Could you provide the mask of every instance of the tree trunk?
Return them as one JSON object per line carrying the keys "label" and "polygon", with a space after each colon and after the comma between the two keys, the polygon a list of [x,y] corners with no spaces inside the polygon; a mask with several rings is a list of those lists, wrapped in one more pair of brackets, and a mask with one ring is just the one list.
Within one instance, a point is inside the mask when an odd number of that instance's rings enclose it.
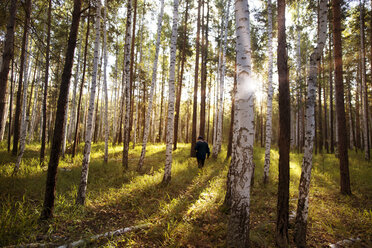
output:
{"label": "tree trunk", "polygon": [[24,28],[22,42],[20,63],[19,80],[18,89],[17,93],[16,104],[14,127],[13,148],[12,153],[15,157],[18,153],[18,147],[20,127],[21,104],[22,91],[23,83],[24,72],[25,66],[24,67],[26,54],[27,44],[27,40],[28,32],[30,21],[31,10],[32,0],[27,0],[26,3],[25,9]]}
{"label": "tree trunk", "polygon": [[11,78],[10,93],[9,110],[9,118],[8,131],[8,135],[7,148],[8,154],[10,151],[11,142],[11,138],[12,116],[12,111],[13,95],[14,73],[14,59],[12,59],[12,65]]}
{"label": "tree trunk", "polygon": [[279,124],[280,128],[279,133],[279,177],[278,190],[277,213],[276,238],[276,244],[280,247],[288,247],[288,222],[289,200],[289,163],[290,141],[290,103],[289,80],[287,58],[285,20],[285,10],[286,0],[278,0],[278,15],[277,19],[278,31],[278,45],[277,58],[279,82]]}
{"label": "tree trunk", "polygon": [[161,92],[161,96],[160,111],[159,128],[158,137],[159,135],[157,142],[161,142],[162,138],[162,126],[163,108],[164,90],[165,78],[164,73],[165,75],[165,51],[163,47],[163,55],[162,72],[162,77]]}
{"label": "tree trunk", "polygon": [[[310,62],[308,80],[308,84],[306,106],[306,115],[307,119],[306,122],[304,155],[302,165],[302,171],[300,181],[298,203],[296,217],[294,239],[297,247],[306,247],[307,220],[308,216],[309,194],[313,152],[315,125],[315,118],[314,113],[315,107],[317,78],[321,78],[317,75],[317,71],[319,72],[317,65],[319,66],[323,49],[327,38],[327,14],[328,10],[327,5],[327,0],[322,0],[319,2],[318,21],[318,29],[319,31],[317,41],[317,46],[310,57]],[[321,108],[319,110],[321,113]]]}
{"label": "tree trunk", "polygon": [[81,0],[74,0],[74,7],[72,15],[72,22],[69,37],[65,60],[65,65],[63,71],[58,101],[55,125],[50,158],[48,166],[45,195],[41,219],[47,219],[52,217],[54,205],[56,182],[57,171],[60,153],[64,127],[63,126],[63,121],[67,105],[71,74],[73,62],[74,52],[76,45],[79,24],[80,18]]}
{"label": "tree trunk", "polygon": [[[28,60],[31,59],[30,52],[31,54],[31,41],[27,40],[32,37],[28,36],[26,39],[26,45],[29,41],[30,43],[29,50],[24,52],[27,54],[25,58],[24,63],[20,66],[23,66],[24,77],[23,88],[22,110],[22,114],[21,118],[20,129],[21,130],[19,150],[17,156],[17,158],[14,169],[13,174],[15,174],[18,172],[20,165],[24,152],[26,143],[27,131],[28,123],[29,119],[28,117],[26,107],[27,109],[27,104],[28,82],[29,80],[28,75]],[[31,7],[27,8],[30,12],[31,8]]]}
{"label": "tree trunk", "polygon": [[90,6],[89,4],[88,11],[87,28],[85,40],[84,56],[83,63],[83,71],[81,79],[81,83],[80,88],[79,97],[77,109],[76,122],[74,138],[74,141],[72,151],[72,158],[74,158],[77,148],[79,136],[79,127],[80,117],[81,107],[82,97],[84,86],[86,68],[87,58],[87,53],[89,37],[90,27]]}
{"label": "tree trunk", "polygon": [[44,166],[45,148],[46,135],[47,115],[47,99],[48,85],[49,71],[50,53],[50,49],[51,27],[51,14],[52,4],[51,0],[49,0],[48,12],[47,31],[47,36],[46,53],[45,58],[46,56],[45,68],[44,83],[43,104],[42,117],[43,115],[42,128],[41,143],[40,160],[40,164]]}
{"label": "tree trunk", "polygon": [[263,181],[265,185],[269,179],[270,159],[270,155],[272,134],[272,110],[273,88],[272,84],[273,62],[272,39],[272,5],[271,0],[268,0],[268,57],[268,96],[267,101],[266,124],[266,130],[265,151],[265,155],[264,174]]}
{"label": "tree trunk", "polygon": [[227,38],[228,24],[229,16],[230,0],[228,0],[228,2],[226,8],[224,24],[224,34],[222,48],[221,74],[220,79],[220,88],[218,106],[218,111],[216,135],[216,142],[213,146],[213,152],[212,156],[213,158],[217,158],[221,150],[222,140],[222,136],[223,110],[224,88],[224,84],[226,65],[226,56]]}
{"label": "tree trunk", "polygon": [[337,125],[338,147],[338,153],[340,164],[340,175],[341,193],[349,195],[351,194],[349,171],[348,151],[347,146],[347,137],[344,133],[346,129],[345,109],[344,104],[344,91],[343,86],[342,63],[342,51],[341,28],[341,7],[340,0],[332,0],[333,26],[334,59],[335,67],[335,74],[336,96]]}
{"label": "tree trunk", "polygon": [[[250,30],[249,9],[247,0],[236,0],[235,5],[236,31],[237,37],[236,41],[237,61],[237,85],[235,97],[235,104],[233,138],[232,157],[229,171],[228,186],[228,191],[231,193],[230,198],[230,216],[228,221],[227,242],[227,247],[250,247],[249,237],[250,219],[250,197],[251,181],[254,168],[253,157],[254,133],[254,91],[246,89],[252,89],[253,82],[250,80],[251,74],[251,57]],[[226,14],[228,17],[228,10]]]}
{"label": "tree trunk", "polygon": [[131,92],[130,86],[131,82],[130,75],[130,55],[131,39],[132,5],[132,0],[128,0],[127,9],[126,35],[125,36],[124,59],[124,75],[126,84],[125,89],[125,103],[126,107],[124,123],[124,134],[123,151],[123,155],[122,164],[124,169],[128,169],[128,153],[129,149],[130,129],[130,117],[131,107],[130,90]]}
{"label": "tree trunk", "polygon": [[166,156],[164,174],[162,182],[165,185],[169,184],[171,177],[172,155],[173,134],[174,120],[174,107],[175,85],[175,74],[176,52],[177,35],[178,13],[178,8],[179,2],[178,0],[174,0],[173,5],[173,16],[172,31],[170,49],[170,59],[169,80],[169,84],[168,109],[167,126],[166,143]]}
{"label": "tree trunk", "polygon": [[362,82],[361,80],[362,88],[362,95],[363,117],[363,131],[364,139],[363,137],[364,143],[364,156],[365,160],[369,161],[370,159],[369,139],[368,120],[368,99],[367,90],[366,75],[365,54],[364,30],[364,4],[362,4],[361,0],[359,0],[360,6],[360,32],[361,64],[361,70]]}
{"label": "tree trunk", "polygon": [[100,39],[100,29],[101,7],[101,0],[96,0],[96,21],[95,25],[96,35],[94,45],[94,57],[93,64],[92,79],[90,91],[89,107],[88,111],[87,122],[87,127],[85,139],[84,155],[82,163],[82,169],[79,187],[77,193],[76,204],[84,205],[86,197],[86,192],[88,176],[90,157],[92,137],[93,125],[94,104],[95,100],[96,87],[98,68],[99,53]]}
{"label": "tree trunk", "polygon": [[201,79],[200,83],[201,87],[201,94],[200,115],[200,122],[199,135],[203,137],[204,139],[205,135],[205,118],[206,98],[206,88],[207,74],[208,52],[208,38],[209,10],[209,4],[207,0],[207,18],[206,16],[207,21],[205,22],[207,22],[206,27],[204,22],[205,18],[204,11],[204,0],[203,2],[203,16],[202,21],[203,29],[202,34],[203,32],[202,39],[202,58]]}
{"label": "tree trunk", "polygon": [[333,153],[335,152],[334,147],[334,113],[333,106],[334,108],[333,99],[334,94],[333,91],[333,73],[332,75],[334,65],[332,59],[333,55],[332,51],[332,44],[331,33],[332,35],[331,29],[331,25],[332,23],[330,19],[329,21],[330,25],[329,26],[329,54],[329,74],[330,94],[330,152]]}
{"label": "tree trunk", "polygon": [[234,130],[233,124],[234,126],[235,105],[235,99],[237,83],[237,69],[236,60],[235,62],[235,69],[234,82],[232,94],[232,99],[231,112],[231,116],[229,134],[229,139],[228,143],[227,154],[226,158],[229,159],[227,158],[231,157],[232,151],[233,133],[233,128]]}
{"label": "tree trunk", "polygon": [[184,37],[182,47],[181,70],[180,77],[179,75],[178,82],[178,86],[176,100],[175,112],[174,133],[173,151],[177,149],[178,135],[179,118],[180,114],[180,106],[182,89],[183,81],[184,70],[184,66],[186,59],[186,44],[188,39],[187,34],[188,13],[189,5],[189,0],[186,0],[186,7],[184,23],[183,29],[183,33]]}
{"label": "tree trunk", "polygon": [[195,147],[196,143],[196,139],[197,115],[197,99],[198,91],[199,71],[199,56],[200,50],[200,20],[201,4],[201,0],[198,0],[198,4],[197,25],[196,41],[195,48],[195,54],[194,85],[193,108],[192,130],[192,135],[190,157],[195,157],[196,155]]}
{"label": "tree trunk", "polygon": [[137,0],[133,0],[134,2],[134,8],[133,23],[133,27],[131,41],[131,49],[130,68],[130,115],[129,134],[129,141],[130,139],[130,134],[132,129],[133,123],[133,113],[134,103],[133,94],[134,90],[133,83],[135,79],[134,78],[134,61],[135,63],[134,56],[135,40],[136,23],[137,15]]}
{"label": "tree trunk", "polygon": [[105,0],[104,10],[103,29],[103,34],[104,38],[103,45],[104,68],[104,74],[103,85],[105,97],[105,125],[105,149],[104,162],[107,163],[108,161],[108,140],[109,136],[108,107],[108,102],[107,81],[107,66],[108,62],[107,53],[107,42],[106,25],[107,19],[106,17],[108,9],[108,5],[107,0]]}
{"label": "tree trunk", "polygon": [[[8,22],[6,27],[7,31],[5,38],[2,59],[0,75],[0,128],[4,126],[2,122],[6,122],[4,116],[6,101],[6,97],[8,78],[10,62],[13,57],[14,53],[14,37],[15,25],[17,6],[17,0],[11,0],[9,6],[9,17]],[[10,106],[11,108],[11,103]],[[10,128],[9,131],[10,133]]]}
{"label": "tree trunk", "polygon": [[138,171],[141,171],[144,161],[146,151],[146,147],[148,139],[150,124],[150,117],[152,110],[154,92],[156,85],[157,70],[160,44],[160,40],[162,25],[162,21],[164,10],[164,0],[161,0],[161,7],[160,12],[158,17],[157,30],[156,48],[155,53],[152,76],[151,87],[149,97],[148,109],[146,113],[146,117],[144,131],[142,149],[141,154],[137,168]]}

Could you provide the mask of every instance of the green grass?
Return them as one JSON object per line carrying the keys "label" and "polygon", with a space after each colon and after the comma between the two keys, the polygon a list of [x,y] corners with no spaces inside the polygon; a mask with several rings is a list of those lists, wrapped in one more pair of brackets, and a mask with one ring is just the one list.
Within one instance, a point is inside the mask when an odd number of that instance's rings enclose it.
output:
{"label": "green grass", "polygon": [[[54,218],[46,222],[39,221],[44,195],[46,175],[46,168],[38,165],[39,148],[37,144],[28,144],[19,174],[11,177],[15,159],[6,152],[5,143],[0,143],[0,246],[41,242],[52,242],[60,244],[97,234],[147,222],[154,224],[149,229],[95,242],[91,246],[121,247],[224,247],[225,243],[228,217],[223,206],[226,183],[226,178],[229,161],[224,160],[226,153],[223,149],[221,156],[216,160],[208,159],[202,171],[198,169],[195,159],[189,157],[190,145],[180,144],[173,154],[172,179],[169,186],[161,186],[165,156],[165,144],[149,144],[142,174],[135,171],[141,150],[140,144],[129,151],[129,170],[124,171],[121,164],[122,146],[109,147],[109,164],[103,164],[104,143],[93,144],[89,174],[86,205],[82,207],[75,206],[75,198],[80,178],[81,153],[73,161],[68,154],[59,164]],[[372,245],[372,164],[364,161],[361,153],[350,152],[350,171],[353,196],[344,196],[339,193],[339,174],[338,161],[332,154],[315,155],[311,186],[308,231],[308,243],[310,247],[320,247],[351,237],[363,239],[366,245]],[[279,156],[277,150],[271,150],[272,163],[270,170],[270,182],[267,186],[262,185],[264,157],[264,148],[255,147],[254,160],[256,164],[255,181],[251,199],[251,237],[252,247],[274,247],[275,241],[276,202]],[[302,154],[291,154],[290,211],[295,211],[297,202],[299,177],[301,173]],[[290,229],[291,237],[294,230]]]}

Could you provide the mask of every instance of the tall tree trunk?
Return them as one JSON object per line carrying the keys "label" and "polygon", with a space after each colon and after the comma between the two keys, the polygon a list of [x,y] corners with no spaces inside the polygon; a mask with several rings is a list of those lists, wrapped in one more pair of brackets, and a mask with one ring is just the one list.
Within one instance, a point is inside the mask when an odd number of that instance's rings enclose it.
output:
{"label": "tall tree trunk", "polygon": [[[201,87],[201,94],[200,115],[200,122],[199,135],[203,137],[205,136],[205,118],[206,98],[206,88],[207,74],[208,52],[208,38],[209,10],[209,4],[207,0],[207,16],[206,18],[204,12],[204,0],[203,1],[203,14],[202,23],[203,27],[202,50],[202,58],[201,79],[200,83]],[[207,19],[207,23],[205,26],[205,18]]]}
{"label": "tall tree trunk", "polygon": [[279,133],[279,177],[278,190],[277,213],[276,238],[276,242],[279,247],[288,247],[288,223],[289,201],[289,180],[290,176],[289,169],[290,136],[290,103],[289,80],[287,59],[288,59],[286,47],[285,9],[286,1],[284,0],[278,0],[278,16],[277,20],[278,30],[278,46],[277,57],[279,80],[279,124],[280,128]]}
{"label": "tall tree trunk", "polygon": [[133,0],[134,2],[134,8],[133,23],[133,27],[131,41],[131,49],[130,68],[130,115],[129,134],[129,141],[130,139],[130,134],[132,129],[133,123],[133,113],[134,103],[133,94],[134,90],[133,83],[135,79],[134,76],[134,61],[135,63],[134,54],[135,54],[134,49],[136,44],[135,43],[136,19],[137,21],[137,0]]}
{"label": "tall tree trunk", "polygon": [[325,57],[323,57],[323,65],[322,69],[323,73],[323,83],[324,81],[323,89],[324,107],[324,143],[327,154],[329,153],[329,148],[328,123],[328,118],[327,114],[328,110],[327,103],[327,86],[325,78]]}
{"label": "tall tree trunk", "polygon": [[163,47],[163,55],[162,72],[162,76],[161,93],[161,100],[160,107],[159,124],[158,141],[156,142],[161,142],[162,140],[162,126],[163,108],[164,91],[165,77],[165,50]]}
{"label": "tall tree trunk", "polygon": [[174,0],[173,5],[173,16],[172,31],[170,47],[170,58],[169,81],[169,85],[168,92],[169,90],[168,105],[167,130],[166,139],[166,156],[164,174],[162,182],[165,185],[169,184],[171,177],[172,155],[173,134],[174,120],[174,107],[175,85],[175,74],[176,52],[177,35],[178,13],[178,8],[179,2],[178,0]]}
{"label": "tall tree trunk", "polygon": [[12,116],[12,112],[13,94],[14,76],[14,58],[12,58],[12,65],[11,78],[10,93],[9,110],[9,118],[8,131],[8,135],[7,148],[8,154],[10,151],[11,142],[11,138]]}
{"label": "tall tree trunk", "polygon": [[349,171],[348,151],[347,146],[347,136],[344,135],[346,128],[345,110],[344,103],[344,91],[343,86],[342,63],[342,51],[341,28],[341,5],[340,0],[332,0],[333,26],[334,59],[335,67],[335,75],[336,97],[337,125],[338,147],[338,156],[340,163],[340,177],[341,193],[349,195],[351,194]]}
{"label": "tall tree trunk", "polygon": [[332,42],[331,35],[332,37],[331,27],[332,23],[331,21],[331,17],[329,17],[329,43],[328,41],[329,47],[329,75],[330,95],[330,152],[333,153],[335,152],[334,147],[334,142],[335,144],[334,137],[334,113],[333,106],[334,108],[333,99],[334,94],[333,91],[333,68],[334,66],[332,58],[333,56]]}
{"label": "tall tree trunk", "polygon": [[77,148],[79,136],[79,127],[81,108],[82,97],[84,86],[86,69],[88,45],[90,28],[90,15],[91,7],[89,4],[88,9],[87,28],[85,40],[84,56],[83,63],[83,73],[82,73],[80,89],[79,96],[78,104],[77,108],[76,121],[75,129],[74,140],[72,151],[72,158],[74,158]]}
{"label": "tall tree trunk", "polygon": [[107,19],[106,17],[108,9],[108,5],[107,0],[105,0],[104,10],[103,29],[103,34],[104,38],[103,45],[104,67],[104,74],[103,85],[105,97],[105,145],[105,149],[104,162],[107,163],[108,161],[108,147],[109,129],[109,125],[108,118],[109,120],[108,113],[108,101],[107,80],[107,66],[108,62],[107,53],[107,42],[106,25]]}
{"label": "tall tree trunk", "polygon": [[161,7],[160,12],[158,17],[157,30],[156,48],[155,53],[152,76],[151,87],[149,97],[148,109],[146,113],[146,117],[144,131],[142,149],[141,154],[137,168],[138,172],[142,169],[144,161],[146,151],[146,147],[148,139],[149,134],[150,122],[150,117],[152,110],[154,92],[156,85],[157,70],[160,44],[160,40],[162,25],[162,21],[164,10],[164,0],[161,0]]}
{"label": "tall tree trunk", "polygon": [[173,150],[177,150],[178,134],[179,119],[180,113],[180,106],[182,89],[183,81],[184,70],[184,66],[186,58],[186,44],[188,39],[187,34],[188,13],[189,5],[189,0],[186,0],[186,8],[184,20],[183,33],[184,37],[182,47],[181,69],[181,71],[180,75],[178,79],[178,86],[176,99],[175,114],[174,131],[174,135]]}
{"label": "tall tree trunk", "polygon": [[224,24],[224,34],[222,48],[221,74],[220,77],[220,88],[218,105],[218,109],[216,137],[216,142],[213,146],[213,155],[212,153],[213,158],[217,158],[221,150],[222,140],[222,134],[223,128],[222,130],[223,116],[223,110],[224,88],[224,84],[226,65],[226,57],[227,37],[229,12],[230,4],[231,0],[228,0],[228,2],[226,8]]}
{"label": "tall tree trunk", "polygon": [[63,121],[66,109],[68,98],[71,74],[73,62],[74,52],[76,45],[78,31],[81,12],[80,13],[81,5],[81,0],[74,0],[74,7],[72,15],[72,21],[66,53],[65,60],[65,64],[62,75],[59,95],[57,109],[55,125],[54,131],[51,151],[47,175],[45,195],[42,213],[41,214],[41,219],[47,219],[52,217],[54,205],[56,184],[56,179],[62,140],[64,127],[63,126]]}
{"label": "tall tree trunk", "polygon": [[359,0],[360,6],[360,34],[361,62],[362,90],[362,95],[363,117],[363,131],[364,139],[363,137],[364,143],[364,153],[365,160],[369,161],[370,159],[369,134],[368,115],[368,99],[367,90],[366,75],[365,54],[364,30],[364,3],[362,4],[361,0]]}
{"label": "tall tree trunk", "polygon": [[132,0],[128,0],[127,9],[126,35],[125,36],[124,59],[124,75],[126,84],[125,89],[125,103],[126,107],[124,123],[124,133],[123,152],[122,166],[126,169],[128,168],[128,153],[129,149],[130,129],[130,117],[131,107],[130,90],[131,92],[130,86],[131,82],[130,75],[130,54],[131,40],[132,8]]}
{"label": "tall tree trunk", "polygon": [[234,127],[235,103],[235,99],[237,83],[237,65],[235,60],[235,69],[234,82],[232,94],[232,99],[231,112],[231,116],[229,134],[229,139],[228,143],[227,154],[226,158],[232,157],[231,156],[232,152],[233,134]]}
{"label": "tall tree trunk", "polygon": [[[7,25],[7,30],[5,38],[4,47],[2,58],[1,68],[0,75],[0,128],[4,126],[2,122],[6,122],[4,116],[6,101],[6,97],[8,78],[10,62],[13,57],[14,53],[14,40],[15,24],[17,8],[17,0],[11,0],[9,6],[9,17]],[[11,108],[11,103],[10,106]],[[9,131],[10,133],[10,128]]]}
{"label": "tall tree trunk", "polygon": [[250,30],[249,9],[247,0],[236,0],[235,5],[236,33],[237,35],[236,41],[237,61],[237,85],[235,97],[235,104],[233,138],[232,157],[228,177],[228,192],[230,192],[230,216],[228,221],[227,242],[227,247],[249,247],[250,209],[250,195],[251,181],[254,168],[253,157],[254,133],[254,93],[251,86],[251,57]]}
{"label": "tall tree trunk", "polygon": [[192,132],[192,135],[190,157],[195,157],[196,155],[195,147],[196,143],[196,139],[197,115],[197,98],[198,92],[199,70],[199,65],[200,43],[200,20],[201,4],[201,0],[198,0],[198,4],[197,25],[196,41],[195,48],[195,54],[194,85],[193,107]]}
{"label": "tall tree trunk", "polygon": [[[23,90],[22,109],[22,113],[20,127],[20,143],[14,170],[12,174],[16,174],[18,172],[20,165],[24,152],[26,143],[27,131],[28,123],[29,119],[27,113],[27,99],[29,75],[28,74],[28,65],[29,61],[27,60],[31,60],[31,47],[32,42],[27,40],[32,37],[30,37],[29,35],[26,39],[26,45],[29,41],[30,42],[29,51],[25,50],[26,56],[24,62],[22,65],[24,74],[23,76],[24,80],[23,85]],[[27,9],[31,11],[31,6]]]}
{"label": "tall tree trunk", "polygon": [[96,33],[94,45],[94,57],[93,64],[92,79],[90,91],[89,107],[88,111],[87,122],[87,127],[85,139],[84,155],[82,163],[82,168],[80,182],[77,194],[76,204],[84,205],[86,197],[86,192],[88,177],[91,147],[93,126],[94,103],[95,101],[96,86],[98,69],[99,52],[100,40],[100,30],[101,8],[101,0],[96,0],[96,5],[97,10],[96,14],[95,27]]}
{"label": "tall tree trunk", "polygon": [[30,21],[31,10],[32,0],[26,0],[25,13],[24,24],[24,28],[22,42],[20,63],[19,80],[17,95],[16,101],[16,105],[14,127],[13,148],[12,153],[15,157],[17,155],[18,151],[18,147],[20,127],[21,104],[22,91],[23,83],[24,72],[25,66],[24,67],[26,54],[27,44],[27,40],[28,32]]}
{"label": "tall tree trunk", "polygon": [[266,116],[266,130],[265,151],[265,155],[264,174],[263,181],[265,185],[269,179],[270,159],[270,155],[272,134],[272,108],[273,90],[272,81],[273,65],[272,36],[272,11],[271,0],[268,0],[268,43],[268,89],[267,107]]}
{"label": "tall tree trunk", "polygon": [[[321,57],[318,62],[318,124],[317,122],[319,133],[318,141],[319,145],[318,144],[319,153],[322,154],[323,152],[323,131],[322,112],[322,106],[321,93],[322,85],[321,87],[322,82],[321,73]],[[322,9],[318,10],[321,11],[322,11]]]}
{"label": "tall tree trunk", "polygon": [[71,106],[70,121],[68,127],[68,132],[67,137],[69,142],[71,143],[73,128],[74,126],[75,128],[76,114],[76,92],[79,79],[80,67],[81,51],[82,39],[80,39],[78,50],[78,54],[75,74],[74,78],[73,93]]}
{"label": "tall tree trunk", "polygon": [[45,150],[46,135],[47,115],[47,99],[48,85],[49,71],[50,53],[50,49],[51,27],[51,14],[52,4],[51,0],[49,0],[48,12],[47,31],[47,36],[46,53],[45,57],[46,57],[45,69],[44,82],[43,104],[43,117],[42,132],[41,143],[40,160],[40,164],[43,165],[44,164]]}
{"label": "tall tree trunk", "polygon": [[[295,225],[295,232],[294,239],[297,247],[306,247],[307,220],[308,216],[309,194],[313,152],[315,126],[314,105],[315,107],[317,79],[320,79],[319,74],[317,78],[317,71],[319,72],[317,65],[319,66],[323,50],[327,37],[327,14],[328,10],[327,5],[327,0],[320,0],[318,8],[318,31],[317,46],[311,55],[310,60],[308,80],[307,98],[306,103],[306,115],[307,119],[306,122],[304,154],[302,165],[302,170],[299,188],[299,193],[298,202]],[[319,110],[321,113],[321,108]]]}

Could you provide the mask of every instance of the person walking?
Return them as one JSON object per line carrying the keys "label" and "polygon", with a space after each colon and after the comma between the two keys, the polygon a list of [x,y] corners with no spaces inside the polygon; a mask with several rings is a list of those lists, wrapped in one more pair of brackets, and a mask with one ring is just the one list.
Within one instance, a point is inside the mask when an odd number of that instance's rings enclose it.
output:
{"label": "person walking", "polygon": [[205,159],[207,154],[209,159],[210,154],[210,150],[208,144],[203,138],[202,136],[199,136],[195,147],[197,160],[198,164],[198,168],[202,168],[204,165]]}

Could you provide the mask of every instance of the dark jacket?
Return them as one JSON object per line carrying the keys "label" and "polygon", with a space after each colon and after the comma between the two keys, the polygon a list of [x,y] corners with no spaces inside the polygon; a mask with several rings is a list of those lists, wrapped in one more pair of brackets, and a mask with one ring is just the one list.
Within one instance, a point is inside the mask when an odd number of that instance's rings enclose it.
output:
{"label": "dark jacket", "polygon": [[196,152],[196,155],[197,159],[203,159],[203,161],[206,157],[206,155],[207,153],[209,158],[210,152],[209,147],[207,142],[203,141],[197,141],[195,148]]}

